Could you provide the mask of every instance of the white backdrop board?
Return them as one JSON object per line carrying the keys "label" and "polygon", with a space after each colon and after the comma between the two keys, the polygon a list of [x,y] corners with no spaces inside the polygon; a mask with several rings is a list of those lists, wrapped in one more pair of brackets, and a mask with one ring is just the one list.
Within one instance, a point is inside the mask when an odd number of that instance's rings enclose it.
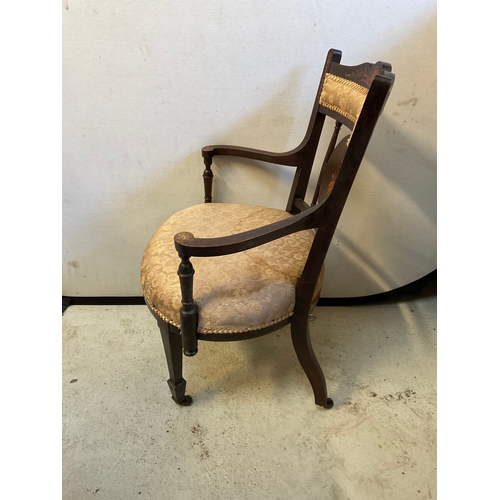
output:
{"label": "white backdrop board", "polygon": [[[203,201],[201,146],[212,144],[232,144],[274,151],[287,150],[298,145],[305,132],[328,48],[343,50],[343,64],[383,61],[391,62],[397,80],[353,187],[328,256],[322,297],[352,297],[384,292],[412,282],[436,269],[436,6],[434,1],[386,0],[328,0],[308,2],[157,0],[147,1],[63,0],[63,296],[141,296],[139,280],[140,257],[149,239],[163,221],[178,210]],[[288,168],[219,158],[215,159],[214,200],[284,208],[294,170]]]}

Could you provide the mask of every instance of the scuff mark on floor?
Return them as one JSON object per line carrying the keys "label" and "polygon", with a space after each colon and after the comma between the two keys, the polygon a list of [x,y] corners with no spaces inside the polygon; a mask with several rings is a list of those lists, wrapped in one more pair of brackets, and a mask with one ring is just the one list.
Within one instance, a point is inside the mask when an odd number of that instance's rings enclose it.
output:
{"label": "scuff mark on floor", "polygon": [[201,460],[204,460],[210,458],[210,453],[203,440],[204,435],[204,431],[200,424],[196,424],[196,426],[193,426],[191,430],[192,434],[193,434],[197,437],[198,441],[196,444],[201,448],[201,452],[200,456]]}

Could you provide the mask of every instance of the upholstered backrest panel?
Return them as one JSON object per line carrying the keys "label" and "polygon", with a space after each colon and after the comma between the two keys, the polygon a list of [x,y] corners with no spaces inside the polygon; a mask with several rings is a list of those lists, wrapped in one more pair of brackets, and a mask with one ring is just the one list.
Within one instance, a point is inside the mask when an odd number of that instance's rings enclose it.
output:
{"label": "upholstered backrest panel", "polygon": [[319,101],[320,105],[332,110],[351,121],[354,125],[356,123],[368,93],[368,89],[354,82],[326,72]]}

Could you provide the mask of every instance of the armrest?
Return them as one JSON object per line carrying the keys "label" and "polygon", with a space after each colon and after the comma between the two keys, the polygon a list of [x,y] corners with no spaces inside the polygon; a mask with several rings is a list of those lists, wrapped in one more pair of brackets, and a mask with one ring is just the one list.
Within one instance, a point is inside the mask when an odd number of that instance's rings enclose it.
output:
{"label": "armrest", "polygon": [[202,147],[202,154],[203,158],[211,160],[215,155],[225,155],[246,158],[263,161],[270,163],[292,166],[299,166],[302,155],[301,152],[302,148],[300,146],[288,152],[282,153],[269,152],[255,149],[236,146],[215,145],[211,146]]}
{"label": "armrest", "polygon": [[189,356],[196,354],[198,341],[197,328],[197,312],[193,297],[193,283],[194,269],[189,259],[194,256],[206,257],[226,255],[250,249],[299,231],[313,228],[318,226],[322,205],[317,205],[299,214],[278,222],[238,234],[215,238],[195,238],[193,234],[188,232],[177,233],[174,237],[175,246],[181,260],[178,271],[181,290],[182,304],[180,311],[181,334],[184,353]]}
{"label": "armrest", "polygon": [[208,146],[202,147],[202,156],[204,160],[205,168],[203,173],[205,197],[205,203],[212,203],[212,188],[213,174],[211,167],[213,157],[217,155],[225,155],[264,161],[270,163],[297,167],[301,163],[304,140],[303,143],[293,150],[285,153],[277,153],[236,146],[226,146],[220,145]]}
{"label": "armrest", "polygon": [[233,235],[215,238],[196,238],[192,233],[186,232],[177,233],[174,237],[175,246],[179,256],[183,259],[188,259],[193,256],[206,257],[226,255],[242,251],[259,246],[277,239],[302,230],[311,229],[318,226],[320,213],[318,205],[290,218],[280,221],[258,228]]}

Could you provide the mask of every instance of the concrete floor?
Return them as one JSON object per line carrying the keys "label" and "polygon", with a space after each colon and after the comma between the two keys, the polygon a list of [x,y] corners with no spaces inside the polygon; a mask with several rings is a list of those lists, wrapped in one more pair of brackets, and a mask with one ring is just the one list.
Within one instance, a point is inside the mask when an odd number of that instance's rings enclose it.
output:
{"label": "concrete floor", "polygon": [[335,404],[329,411],[314,405],[311,388],[295,356],[287,328],[257,339],[228,343],[200,343],[198,356],[185,358],[185,377],[194,402],[190,407],[176,406],[170,398],[164,354],[156,323],[145,306],[70,306],[63,316],[63,498],[69,500],[97,498],[122,500],[129,499],[287,499],[391,500],[436,498],[436,297],[433,293],[396,303],[315,308],[311,322],[311,337]]}

